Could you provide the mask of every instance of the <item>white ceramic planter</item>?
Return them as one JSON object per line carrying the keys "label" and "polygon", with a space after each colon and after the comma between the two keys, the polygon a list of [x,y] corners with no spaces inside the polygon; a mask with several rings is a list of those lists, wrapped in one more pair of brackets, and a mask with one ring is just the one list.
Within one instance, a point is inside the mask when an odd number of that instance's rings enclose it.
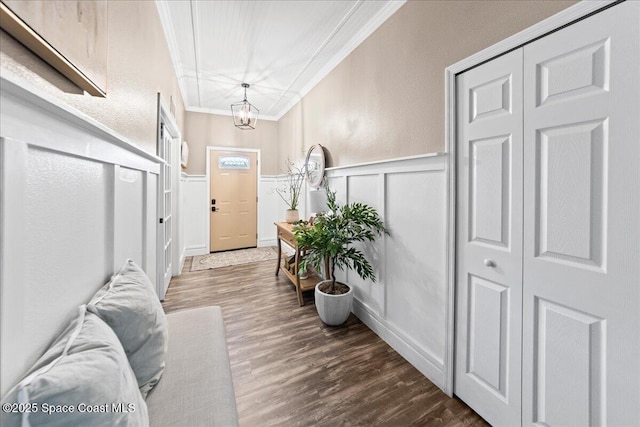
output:
{"label": "white ceramic planter", "polygon": [[289,223],[293,223],[299,220],[299,213],[297,209],[288,209],[286,212],[286,222]]}
{"label": "white ceramic planter", "polygon": [[326,324],[332,326],[337,326],[343,324],[348,318],[351,311],[353,300],[353,288],[349,286],[349,290],[346,294],[338,295],[333,295],[324,293],[319,290],[319,286],[324,283],[324,281],[318,283],[315,288],[315,305],[320,318]]}

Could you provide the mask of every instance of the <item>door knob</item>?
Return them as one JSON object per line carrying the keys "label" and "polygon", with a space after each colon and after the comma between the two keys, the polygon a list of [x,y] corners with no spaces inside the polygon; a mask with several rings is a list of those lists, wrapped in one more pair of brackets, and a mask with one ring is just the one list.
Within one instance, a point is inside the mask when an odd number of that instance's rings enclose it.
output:
{"label": "door knob", "polygon": [[213,212],[217,211],[217,209],[214,205],[214,207],[211,207],[211,211]]}
{"label": "door knob", "polygon": [[484,259],[484,265],[488,267],[496,267],[496,265],[495,261],[488,259]]}

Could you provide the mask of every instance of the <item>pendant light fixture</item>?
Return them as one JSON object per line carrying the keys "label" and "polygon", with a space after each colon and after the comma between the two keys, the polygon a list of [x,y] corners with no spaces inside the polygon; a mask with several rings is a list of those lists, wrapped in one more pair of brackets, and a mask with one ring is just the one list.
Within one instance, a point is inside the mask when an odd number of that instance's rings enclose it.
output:
{"label": "pendant light fixture", "polygon": [[247,101],[246,90],[251,86],[246,83],[242,83],[242,87],[244,88],[244,100],[240,102],[231,104],[231,109],[235,126],[243,130],[255,129],[255,126],[257,122],[259,110]]}

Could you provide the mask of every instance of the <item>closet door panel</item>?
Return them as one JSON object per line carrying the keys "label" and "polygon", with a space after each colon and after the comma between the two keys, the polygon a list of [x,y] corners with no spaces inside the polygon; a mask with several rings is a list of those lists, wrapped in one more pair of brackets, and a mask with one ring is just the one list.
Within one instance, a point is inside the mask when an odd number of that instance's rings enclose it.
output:
{"label": "closet door panel", "polygon": [[455,393],[493,425],[519,425],[521,418],[520,406],[522,259],[522,50],[517,50],[460,75],[457,79],[458,185],[457,252],[457,293]]}
{"label": "closet door panel", "polygon": [[631,1],[617,5],[524,47],[524,220],[523,367],[523,419],[525,424],[554,425],[635,425],[640,417],[640,250],[640,105],[640,3]]}

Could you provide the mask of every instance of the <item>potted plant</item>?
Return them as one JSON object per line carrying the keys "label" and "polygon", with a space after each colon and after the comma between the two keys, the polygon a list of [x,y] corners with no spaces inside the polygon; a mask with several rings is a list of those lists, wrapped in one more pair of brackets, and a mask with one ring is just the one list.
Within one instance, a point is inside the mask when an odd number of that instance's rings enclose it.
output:
{"label": "potted plant", "polygon": [[311,265],[318,272],[326,262],[328,271],[325,272],[327,279],[317,284],[315,290],[315,302],[318,313],[323,322],[329,325],[339,325],[345,322],[350,314],[353,298],[353,289],[346,284],[337,282],[335,277],[336,269],[343,270],[348,269],[353,270],[363,279],[371,279],[374,283],[376,279],[372,266],[361,251],[352,245],[357,242],[371,242],[379,235],[386,232],[382,219],[374,208],[362,203],[353,203],[338,207],[335,193],[326,188],[329,214],[319,214],[310,227],[302,225],[294,227],[293,231],[299,246],[305,248],[306,254],[299,267],[304,271]]}
{"label": "potted plant", "polygon": [[287,161],[287,168],[286,181],[280,188],[276,188],[276,191],[282,199],[287,205],[286,222],[291,223],[297,222],[299,219],[299,214],[297,209],[301,192],[305,177],[304,172],[302,169],[290,161]]}

